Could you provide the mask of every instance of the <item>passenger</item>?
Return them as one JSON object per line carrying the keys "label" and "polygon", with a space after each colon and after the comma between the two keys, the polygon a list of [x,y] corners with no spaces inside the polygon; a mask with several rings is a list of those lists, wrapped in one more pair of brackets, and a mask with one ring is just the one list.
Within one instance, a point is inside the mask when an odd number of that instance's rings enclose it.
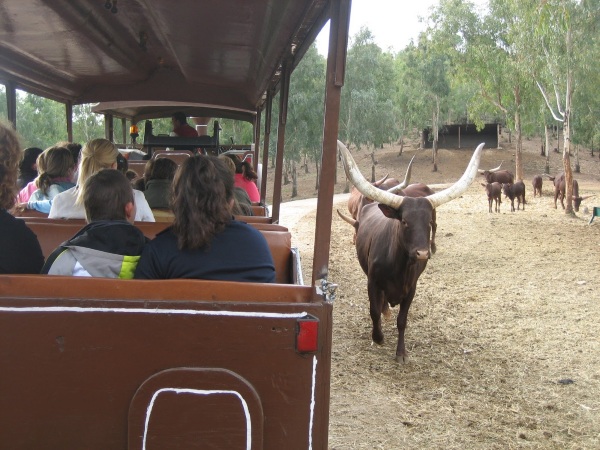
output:
{"label": "passenger", "polygon": [[18,135],[10,125],[0,122],[0,274],[30,274],[39,273],[44,260],[41,248],[36,235],[28,228],[23,220],[16,218],[8,212],[14,205],[16,200],[18,168],[21,157],[21,146]]}
{"label": "passenger", "polygon": [[37,158],[43,151],[42,149],[35,147],[29,147],[24,150],[21,162],[19,164],[19,175],[17,183],[18,189],[22,189],[29,183],[35,180],[38,175],[37,166]]}
{"label": "passenger", "polygon": [[[250,216],[254,215],[251,207],[252,203],[245,189],[234,185],[234,204],[232,208],[232,213],[235,215],[245,215]],[[230,170],[233,176],[235,176],[236,167],[234,161],[226,155],[221,154],[219,157],[227,166]]]}
{"label": "passenger", "polygon": [[[17,197],[17,204],[21,205],[28,202],[31,196],[34,192],[38,190],[35,179],[31,181],[20,190]],[[38,155],[36,162],[38,177],[45,172],[45,158],[46,154],[43,152]]]}
{"label": "passenger", "polygon": [[117,156],[117,170],[118,170],[125,174],[127,171],[129,167],[128,166],[128,162],[124,155],[120,152],[119,152]]}
{"label": "passenger", "polygon": [[180,137],[197,137],[198,135],[197,131],[187,123],[186,115],[182,112],[177,112],[172,115],[173,133]]}
{"label": "passenger", "polygon": [[150,174],[145,184],[144,194],[151,208],[170,208],[170,198],[173,179],[178,166],[173,160],[166,158],[157,158],[154,163]]}
{"label": "passenger", "polygon": [[[51,209],[49,214],[49,218],[85,218],[85,211],[83,203],[83,199],[85,194],[85,181],[92,175],[102,169],[111,168],[116,169],[118,152],[117,148],[109,141],[105,139],[94,139],[84,145],[79,166],[79,172],[77,184],[76,186],[57,195],[53,200]],[[134,190],[134,194],[136,209],[135,221],[147,221],[154,222],[155,220],[151,210],[142,192]]]}
{"label": "passenger", "polygon": [[256,282],[273,282],[275,278],[274,264],[268,244],[260,232],[248,224],[234,220],[231,214],[231,207],[233,199],[233,176],[223,162],[216,157],[210,156],[196,156],[188,159],[181,165],[175,176],[173,187],[172,209],[175,217],[172,226],[160,233],[145,247],[135,273],[135,278],[150,279],[161,279],[184,278]]}
{"label": "passenger", "polygon": [[53,198],[60,193],[76,185],[72,181],[72,175],[74,167],[72,156],[68,149],[61,147],[51,147],[44,151],[44,160],[45,170],[36,178],[35,183],[38,188],[31,196],[27,202],[20,205],[23,209],[29,209],[48,214],[50,210]]}
{"label": "passenger", "polygon": [[260,202],[260,195],[255,180],[257,180],[258,176],[254,171],[250,163],[246,161],[242,161],[236,156],[232,154],[226,155],[226,156],[232,159],[236,166],[235,181],[235,186],[241,187],[247,192],[251,202]]}
{"label": "passenger", "polygon": [[151,159],[146,162],[144,169],[143,176],[137,179],[134,183],[134,189],[141,191],[145,191],[146,183],[152,171],[154,164],[156,160],[155,159]]}
{"label": "passenger", "polygon": [[128,279],[132,278],[144,246],[149,241],[140,230],[133,225],[136,209],[133,190],[129,181],[121,171],[113,169],[102,169],[89,177],[85,183],[83,198],[87,225],[50,254],[41,272],[48,275],[84,276]]}
{"label": "passenger", "polygon": [[138,176],[136,172],[134,170],[128,169],[125,173],[125,174],[127,178],[133,186],[134,182],[137,180]]}
{"label": "passenger", "polygon": [[74,165],[73,174],[72,173],[73,178],[72,182],[76,183],[78,176],[78,170],[81,153],[82,145],[78,143],[71,143],[67,142],[65,145],[61,145],[69,150],[72,156]]}

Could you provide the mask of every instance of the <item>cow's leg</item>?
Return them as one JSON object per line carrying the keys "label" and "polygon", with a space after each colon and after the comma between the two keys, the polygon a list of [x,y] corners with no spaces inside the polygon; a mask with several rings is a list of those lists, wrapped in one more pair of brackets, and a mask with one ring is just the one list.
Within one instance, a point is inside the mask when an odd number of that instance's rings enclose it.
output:
{"label": "cow's leg", "polygon": [[489,207],[489,211],[487,212],[491,213],[492,211],[492,204],[493,200],[491,198],[489,200],[488,198]]}
{"label": "cow's leg", "polygon": [[386,303],[383,293],[379,288],[377,288],[374,282],[368,281],[368,291],[370,306],[370,314],[372,321],[373,328],[372,329],[372,340],[378,344],[382,344],[384,340],[383,332],[381,326],[381,314],[384,307],[384,303]]}
{"label": "cow's leg", "polygon": [[407,324],[407,320],[408,312],[416,291],[416,287],[415,285],[400,304],[400,310],[397,317],[398,340],[395,360],[399,363],[407,363],[408,354],[405,347],[405,332]]}

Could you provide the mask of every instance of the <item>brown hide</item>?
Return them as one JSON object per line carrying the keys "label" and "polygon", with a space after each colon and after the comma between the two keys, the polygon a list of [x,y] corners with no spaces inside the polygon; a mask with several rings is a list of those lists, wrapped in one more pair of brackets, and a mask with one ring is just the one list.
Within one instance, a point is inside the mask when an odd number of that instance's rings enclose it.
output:
{"label": "brown hide", "polygon": [[387,309],[387,304],[400,306],[397,320],[398,338],[396,357],[398,361],[404,360],[407,355],[404,339],[408,311],[415,294],[417,281],[426,266],[430,253],[430,239],[434,210],[430,202],[425,198],[406,197],[398,211],[382,204],[374,203],[365,206],[362,211],[356,238],[356,249],[359,262],[368,279],[368,288],[370,303],[370,313],[373,324],[372,338],[375,343],[383,343],[383,333],[381,327],[381,311]]}
{"label": "brown hide", "polygon": [[[564,200],[566,193],[566,186],[565,175],[566,174],[562,173],[554,177],[554,204],[557,209],[557,199],[560,199],[561,205],[563,209],[565,209]],[[573,203],[574,212],[578,212],[583,198],[579,196],[578,184],[577,180],[573,179],[573,187],[572,191]]]}
{"label": "brown hide", "polygon": [[533,192],[534,197],[537,195],[542,196],[543,177],[539,175],[535,175],[532,181]]}
{"label": "brown hide", "polygon": [[488,183],[498,182],[502,184],[507,183],[512,184],[514,181],[514,175],[507,170],[500,170],[495,172],[485,171],[484,170],[483,175]]}
{"label": "brown hide", "polygon": [[[348,209],[353,219],[359,220],[360,212],[364,206],[373,202],[374,201],[366,197],[357,190],[355,186],[352,186],[349,199],[348,200]],[[387,176],[371,184],[380,189],[387,190],[401,183],[395,178],[388,179]],[[353,243],[356,243],[356,229],[353,236]]]}
{"label": "brown hide", "polygon": [[518,204],[517,209],[520,209],[521,203],[523,206],[523,211],[526,202],[525,199],[525,185],[523,181],[519,181],[513,184],[503,184],[503,191],[506,196],[511,200],[511,212],[515,212],[514,201],[516,197]]}
{"label": "brown hide", "polygon": [[499,213],[500,209],[502,189],[502,185],[497,182],[493,183],[486,183],[488,184],[480,183],[485,187],[487,195],[489,208],[489,212],[492,213],[492,205],[495,200],[495,206],[494,210]]}

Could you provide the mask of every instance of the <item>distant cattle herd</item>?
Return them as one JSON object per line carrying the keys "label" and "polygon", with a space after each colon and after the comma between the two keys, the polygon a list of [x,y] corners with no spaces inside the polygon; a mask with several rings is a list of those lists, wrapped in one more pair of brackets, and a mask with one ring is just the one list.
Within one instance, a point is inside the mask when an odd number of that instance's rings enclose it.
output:
{"label": "distant cattle herd", "polygon": [[[511,212],[515,212],[514,200],[517,199],[517,206],[516,210],[519,210],[522,204],[524,211],[526,189],[525,184],[522,180],[514,182],[514,175],[507,170],[500,170],[501,164],[497,168],[486,170],[479,170],[486,180],[486,183],[480,183],[485,189],[488,201],[489,209],[490,214],[493,208],[495,212],[500,212],[501,195],[503,192],[505,197],[511,200]],[[557,201],[559,199],[563,209],[565,209],[564,200],[566,193],[565,173],[561,173],[555,176],[544,175],[554,183],[554,205],[557,209]],[[573,211],[578,212],[582,201],[592,196],[587,196],[583,197],[579,195],[579,188],[577,180],[573,179],[572,190]],[[535,175],[532,180],[533,196],[542,196],[543,175]],[[495,201],[495,208],[491,207]]]}

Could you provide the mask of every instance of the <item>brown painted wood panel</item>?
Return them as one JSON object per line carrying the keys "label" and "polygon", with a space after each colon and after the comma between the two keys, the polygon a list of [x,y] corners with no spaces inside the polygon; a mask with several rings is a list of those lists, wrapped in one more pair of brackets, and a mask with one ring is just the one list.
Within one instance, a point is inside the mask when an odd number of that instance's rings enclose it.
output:
{"label": "brown painted wood panel", "polygon": [[[176,388],[207,385],[200,375],[193,377],[194,371],[226,370],[243,380],[248,392],[255,390],[263,408],[264,426],[264,448],[307,448],[311,439],[315,448],[326,448],[326,418],[322,414],[329,397],[329,376],[331,305],[322,303],[285,304],[234,302],[92,300],[72,300],[58,296],[34,300],[2,289],[0,296],[0,359],[3,373],[0,383],[0,422],[5,430],[12,430],[3,439],[4,448],[71,448],[102,449],[126,448],[129,431],[130,404],[143,385],[154,376],[170,369],[191,369],[192,376]],[[194,437],[186,433],[192,422],[208,408],[231,410],[236,405],[229,399],[223,403],[203,404],[187,400],[181,409],[167,396],[152,432],[158,443],[169,439],[167,429],[179,430],[173,439],[183,441]],[[314,354],[300,354],[295,351],[296,320],[309,314],[319,320],[319,351]],[[223,422],[214,434],[217,443],[223,443],[220,433],[228,433],[229,425]],[[168,413],[179,409],[178,415]],[[239,409],[235,420],[240,421]]]}

